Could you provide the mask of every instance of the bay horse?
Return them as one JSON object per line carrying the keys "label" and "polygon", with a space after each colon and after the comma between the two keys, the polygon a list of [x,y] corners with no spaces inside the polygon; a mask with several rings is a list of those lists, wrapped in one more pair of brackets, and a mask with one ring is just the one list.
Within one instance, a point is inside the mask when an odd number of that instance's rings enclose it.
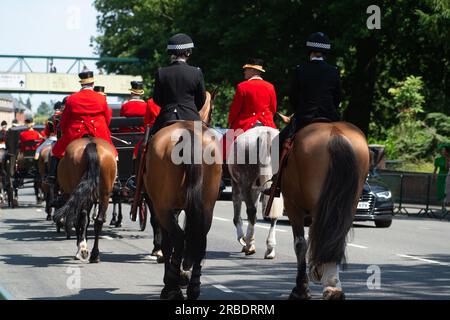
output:
{"label": "bay horse", "polygon": [[[250,256],[256,252],[254,235],[256,221],[257,207],[257,201],[260,194],[261,194],[263,206],[262,210],[264,215],[268,196],[261,193],[263,189],[271,184],[270,179],[272,176],[272,142],[279,134],[279,130],[266,126],[259,126],[253,128],[238,136],[233,143],[230,154],[228,156],[227,164],[232,183],[232,196],[234,211],[234,215],[233,222],[236,228],[237,235],[237,239],[243,247],[241,251]],[[267,248],[264,257],[266,259],[271,259],[275,258],[276,234],[276,226],[277,220],[283,215],[283,206],[281,198],[275,198],[270,211],[269,216],[271,224],[266,242]],[[244,237],[241,215],[242,200],[246,205],[246,210],[248,221],[247,231]]]}
{"label": "bay horse", "polygon": [[[328,300],[345,299],[339,278],[339,264],[345,260],[346,237],[352,225],[357,205],[369,168],[369,150],[365,135],[355,126],[346,122],[332,122],[330,123],[312,123],[303,128],[295,135],[292,148],[285,167],[282,171],[281,189],[284,197],[284,204],[293,230],[295,251],[297,259],[297,272],[296,285],[290,295],[290,299],[307,299],[311,298],[306,271],[306,257],[308,248],[309,276],[312,281],[323,285],[323,298]],[[309,230],[308,244],[304,234],[304,217],[312,217],[312,223]]]}
{"label": "bay horse", "polygon": [[40,177],[39,181],[40,183],[40,188],[44,196],[45,203],[46,203],[45,207],[45,211],[47,214],[46,220],[51,222],[52,218],[52,201],[54,198],[56,193],[55,186],[48,185],[45,181],[45,177],[49,170],[49,164],[52,145],[48,145],[41,150],[40,155],[38,161],[38,173]]}
{"label": "bay horse", "polygon": [[[207,99],[199,114],[204,124],[198,121],[181,121],[175,122],[161,129],[150,139],[145,159],[146,167],[143,178],[146,191],[152,204],[152,210],[161,228],[162,234],[162,248],[165,266],[164,279],[164,287],[161,292],[161,299],[185,299],[181,290],[182,273],[184,278],[190,272],[187,288],[187,299],[197,299],[200,294],[201,263],[206,251],[207,235],[211,226],[214,206],[219,194],[222,167],[221,153],[217,136],[209,132],[205,123],[209,123],[213,106],[214,95],[207,94]],[[184,231],[178,224],[179,213],[185,210],[185,226]],[[204,156],[207,152],[212,158],[208,162]],[[174,160],[178,156],[183,156],[183,161],[179,162]],[[181,264],[186,272],[181,272]]]}
{"label": "bay horse", "polygon": [[[64,157],[60,160],[57,171],[57,178],[60,189],[66,201],[64,205],[55,212],[53,219],[58,224],[64,224],[68,233],[71,227],[75,226],[77,237],[77,243],[78,249],[75,258],[85,262],[95,263],[100,261],[99,252],[99,238],[103,224],[106,220],[106,214],[117,171],[117,166],[114,148],[106,141],[100,138],[87,137],[75,140],[68,145]],[[90,213],[93,207],[98,202],[98,212],[93,214],[95,238],[94,245],[90,257],[87,245],[87,231],[90,219]]]}

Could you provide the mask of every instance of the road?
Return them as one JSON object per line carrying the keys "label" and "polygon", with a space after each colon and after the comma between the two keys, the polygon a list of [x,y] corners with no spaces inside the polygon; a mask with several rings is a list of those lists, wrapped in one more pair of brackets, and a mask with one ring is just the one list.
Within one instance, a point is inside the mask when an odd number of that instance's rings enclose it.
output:
{"label": "road", "polygon": [[[14,299],[158,299],[162,288],[163,266],[149,259],[152,240],[151,227],[144,232],[138,231],[138,225],[125,216],[123,227],[117,228],[106,226],[100,243],[101,264],[84,264],[73,259],[76,250],[75,239],[66,240],[64,234],[57,234],[53,223],[46,221],[42,206],[35,205],[29,189],[24,189],[20,195],[20,209],[0,208],[0,291]],[[389,229],[377,229],[370,223],[359,223],[352,228],[347,249],[347,268],[341,272],[341,280],[348,299],[450,299],[450,222],[397,216]],[[256,299],[286,299],[294,285],[296,270],[291,231],[286,217],[278,223],[277,241],[277,256],[275,260],[264,260],[264,255],[268,224],[258,219],[256,231],[257,253],[252,256],[244,256],[236,239],[232,218],[232,203],[227,201],[218,201],[212,227],[208,237],[208,250],[203,270],[201,299],[235,299],[239,300]],[[321,299],[321,287],[312,284],[313,299]],[[380,269],[379,285],[374,278]],[[130,210],[126,206],[125,213]]]}

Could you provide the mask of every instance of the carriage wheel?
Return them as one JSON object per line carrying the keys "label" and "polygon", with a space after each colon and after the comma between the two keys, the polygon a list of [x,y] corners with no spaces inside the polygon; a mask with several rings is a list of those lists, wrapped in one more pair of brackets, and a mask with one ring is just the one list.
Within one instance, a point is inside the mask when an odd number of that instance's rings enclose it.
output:
{"label": "carriage wheel", "polygon": [[148,215],[147,207],[145,201],[142,201],[138,209],[139,209],[139,218],[140,230],[143,231],[145,230],[147,222],[147,213]]}

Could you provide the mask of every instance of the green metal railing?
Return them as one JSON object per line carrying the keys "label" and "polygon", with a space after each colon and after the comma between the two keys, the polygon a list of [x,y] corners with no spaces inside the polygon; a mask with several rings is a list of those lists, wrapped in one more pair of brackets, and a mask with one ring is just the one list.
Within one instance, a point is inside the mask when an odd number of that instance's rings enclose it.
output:
{"label": "green metal railing", "polygon": [[72,60],[74,61],[69,68],[66,73],[70,73],[74,67],[78,64],[78,72],[80,72],[82,64],[84,65],[84,61],[96,61],[100,62],[123,63],[139,63],[140,59],[132,57],[78,57],[48,56],[22,55],[0,55],[0,59],[15,59],[14,63],[8,68],[6,72],[12,72],[17,65],[19,65],[19,71],[23,73],[24,65],[28,70],[28,72],[34,72],[30,66],[27,61],[28,59],[41,60],[46,60],[47,67],[46,72],[50,72],[50,65],[56,60]]}

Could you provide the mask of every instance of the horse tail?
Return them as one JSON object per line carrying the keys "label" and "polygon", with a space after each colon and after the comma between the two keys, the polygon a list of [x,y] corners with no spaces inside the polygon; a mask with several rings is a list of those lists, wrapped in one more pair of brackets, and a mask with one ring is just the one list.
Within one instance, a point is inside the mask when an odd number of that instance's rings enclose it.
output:
{"label": "horse tail", "polygon": [[195,133],[192,131],[191,138],[191,159],[190,163],[184,165],[184,169],[186,176],[186,197],[185,224],[186,256],[190,258],[194,261],[202,258],[206,249],[206,241],[207,227],[203,212],[203,167],[201,163],[199,164],[195,163],[194,158],[194,147]]}
{"label": "horse tail", "polygon": [[85,147],[83,155],[87,164],[87,168],[78,185],[72,193],[68,201],[59,209],[55,212],[54,219],[55,222],[63,220],[67,228],[73,225],[82,210],[86,210],[89,211],[97,200],[99,193],[98,188],[99,184],[100,170],[99,162],[97,152],[97,146],[95,142],[89,142]]}
{"label": "horse tail", "polygon": [[330,161],[327,175],[321,191],[317,209],[309,232],[310,251],[309,256],[311,265],[319,265],[331,262],[342,263],[345,259],[346,236],[352,225],[353,221],[353,210],[355,202],[355,198],[358,193],[359,179],[359,166],[351,144],[347,138],[343,136],[340,132],[333,130],[331,134],[332,135],[328,145],[328,151],[330,155]]}

